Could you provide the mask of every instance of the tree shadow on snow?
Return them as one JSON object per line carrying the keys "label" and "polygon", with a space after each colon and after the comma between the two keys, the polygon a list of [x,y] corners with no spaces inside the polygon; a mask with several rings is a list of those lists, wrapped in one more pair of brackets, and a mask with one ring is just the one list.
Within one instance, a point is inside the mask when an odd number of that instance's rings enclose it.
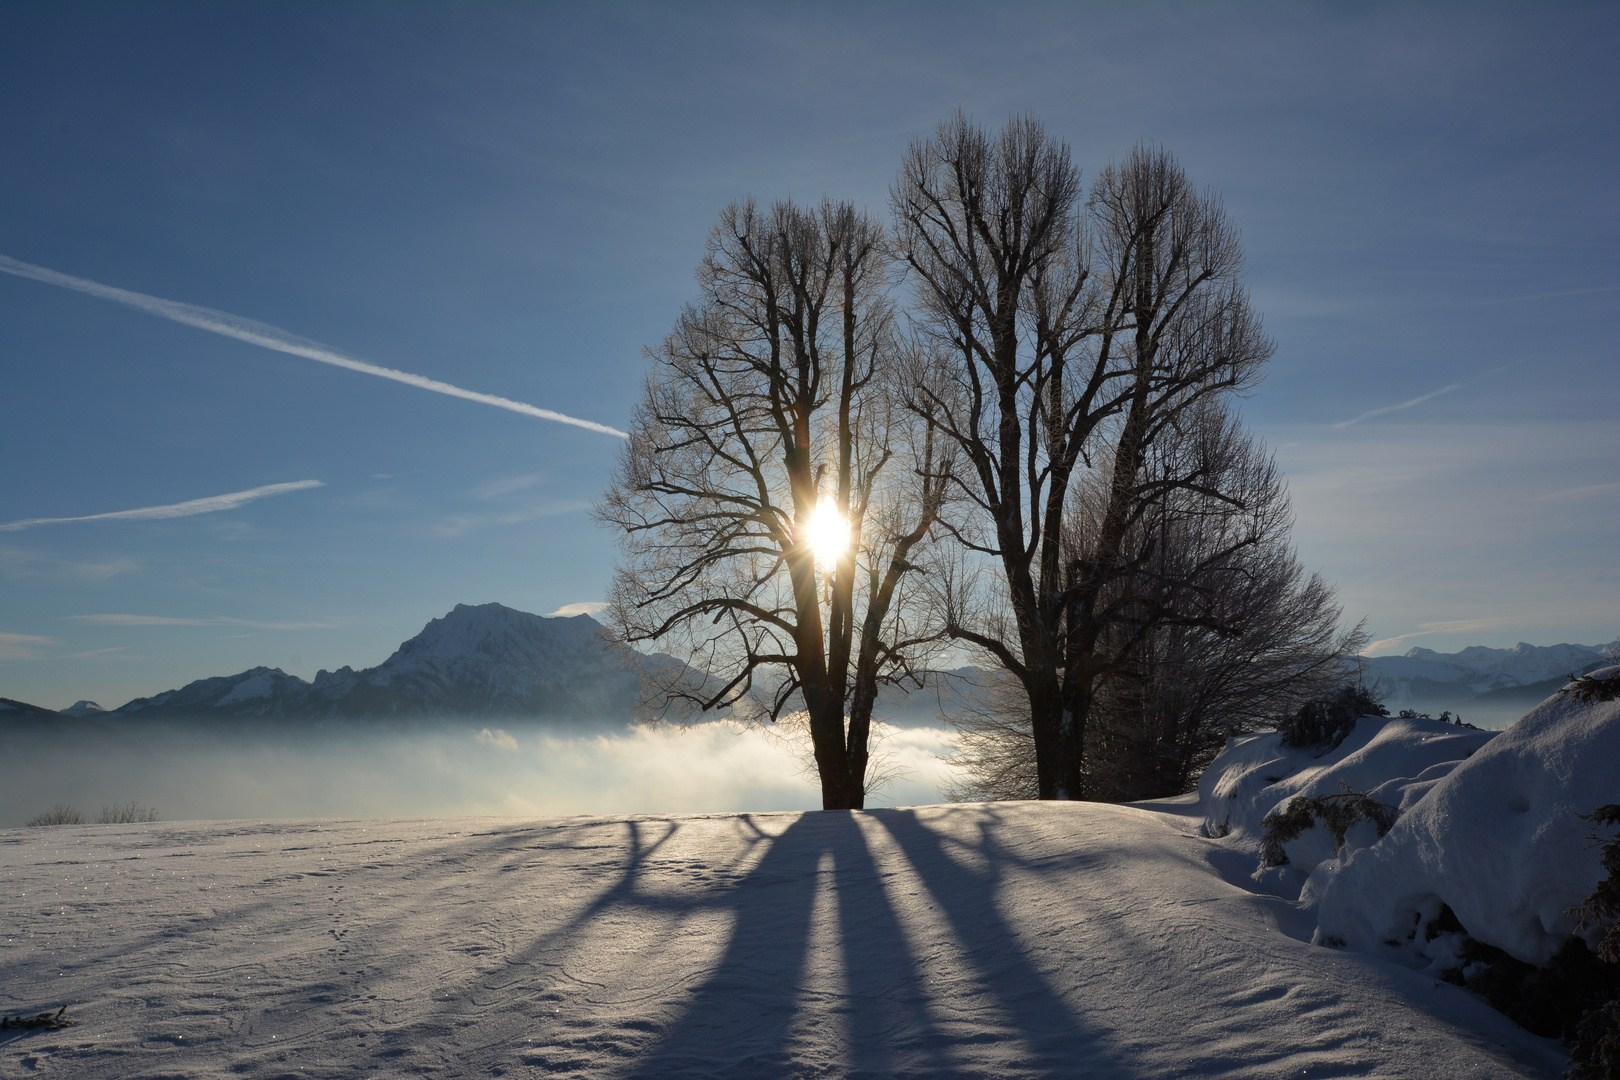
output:
{"label": "tree shadow on snow", "polygon": [[[995,841],[990,821],[982,823],[974,860],[985,868],[970,870],[948,853],[945,840],[909,811],[865,811],[891,836],[952,930],[956,947],[972,969],[973,998],[992,1003],[1002,1030],[992,1031],[966,1011],[974,1002],[933,998],[892,904],[881,872],[854,813],[806,813],[776,839],[756,867],[727,897],[736,917],[733,933],[713,974],[693,992],[684,1015],[626,1075],[635,1080],[682,1076],[775,1077],[825,1072],[844,1077],[977,1075],[987,1067],[958,1059],[952,1048],[1017,1038],[1023,1049],[993,1051],[993,1061],[1022,1076],[1112,1075],[1117,1066],[1094,1034],[1086,1031],[1033,964],[995,906],[1004,866],[1018,860]],[[806,971],[818,885],[828,868],[845,982],[828,1003]],[[827,1062],[826,1040],[844,1046],[843,1061]],[[951,1016],[951,1030],[942,1030],[935,1015]]]}
{"label": "tree shadow on snow", "polygon": [[[627,1076],[647,1079],[685,1076],[778,1077],[813,1071],[824,1052],[799,1053],[800,1045],[825,1039],[847,1045],[847,1056],[836,1075],[854,1077],[903,1076],[907,1058],[929,1075],[949,1070],[942,1039],[930,1019],[915,964],[858,825],[848,812],[806,813],[775,838],[754,869],[721,902],[734,910],[734,928],[724,953],[710,977],[692,993],[686,1011],[655,1048],[635,1064]],[[824,874],[831,873],[833,917],[838,926],[844,982],[831,993],[807,986],[814,973],[807,972],[816,894]],[[811,1011],[804,1007],[812,996],[830,1007]],[[823,1022],[833,1030],[803,1030]]]}
{"label": "tree shadow on snow", "polygon": [[962,955],[975,969],[977,987],[994,1003],[1001,1020],[1018,1031],[1029,1053],[1017,1063],[1020,1075],[1060,1077],[1126,1075],[1096,1031],[1087,1030],[1030,958],[1015,931],[1001,915],[999,893],[1005,868],[1024,863],[997,840],[995,827],[1001,818],[987,809],[980,812],[977,844],[971,845],[977,868],[952,857],[947,846],[962,843],[927,826],[912,809],[870,811],[899,847],[951,927]]}

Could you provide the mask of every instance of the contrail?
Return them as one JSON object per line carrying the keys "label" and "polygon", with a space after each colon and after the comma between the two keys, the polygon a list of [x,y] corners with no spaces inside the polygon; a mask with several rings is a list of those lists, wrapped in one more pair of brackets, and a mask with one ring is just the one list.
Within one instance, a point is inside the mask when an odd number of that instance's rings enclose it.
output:
{"label": "contrail", "polygon": [[422,376],[365,362],[345,355],[318,342],[302,338],[274,326],[210,308],[164,299],[83,279],[0,255],[0,271],[118,302],[167,319],[271,349],[428,390],[627,439],[627,433],[612,427],[494,395],[473,391]]}
{"label": "contrail", "polygon": [[147,520],[185,517],[232,509],[259,498],[325,485],[320,480],[306,480],[296,482],[267,485],[243,491],[191,500],[179,503],[74,517],[30,519],[15,521],[0,525],[0,531],[17,531],[42,525],[101,520]]}
{"label": "contrail", "polygon": [[1371,410],[1350,419],[1333,424],[1333,428],[1343,428],[1377,416],[1410,408],[1423,403],[1431,399],[1458,389],[1465,384],[1459,383],[1453,383],[1431,393],[1394,405]]}

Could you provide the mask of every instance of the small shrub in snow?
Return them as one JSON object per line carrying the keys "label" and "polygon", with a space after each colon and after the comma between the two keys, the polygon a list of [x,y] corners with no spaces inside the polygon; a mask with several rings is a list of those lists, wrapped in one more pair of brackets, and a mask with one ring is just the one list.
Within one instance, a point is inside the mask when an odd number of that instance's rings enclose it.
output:
{"label": "small shrub in snow", "polygon": [[53,805],[50,809],[35,816],[27,822],[27,827],[37,827],[61,825],[76,825],[84,823],[83,815],[76,809],[70,805],[58,803]]}
{"label": "small shrub in snow", "polygon": [[[1571,683],[1559,691],[1559,695],[1568,695],[1583,703],[1590,704],[1615,700],[1620,694],[1620,666],[1583,675],[1577,678],[1572,673],[1569,677]],[[1600,674],[1604,670],[1608,674]]]}
{"label": "small shrub in snow", "polygon": [[1579,937],[1570,937],[1545,965],[1537,969],[1491,947],[1471,940],[1465,954],[1478,971],[1465,985],[1486,997],[1493,1006],[1533,1033],[1572,1042],[1583,1017],[1613,997],[1620,988],[1620,971],[1597,958]]}
{"label": "small shrub in snow", "polygon": [[[1620,1080],[1620,997],[1613,996],[1617,987],[1611,987],[1611,999],[1588,1010],[1576,1026],[1572,1037],[1572,1061],[1568,1076],[1573,1080]],[[1589,898],[1572,911],[1580,916],[1583,929],[1589,922],[1599,926],[1608,925],[1608,932],[1598,946],[1598,954],[1612,973],[1620,963],[1620,833],[1602,845],[1602,866],[1606,874]],[[1600,825],[1620,826],[1620,804],[1608,804],[1583,817]],[[1611,974],[1611,981],[1620,985],[1620,977]],[[1618,672],[1607,681],[1613,682],[1619,676]]]}
{"label": "small shrub in snow", "polygon": [[1262,819],[1261,866],[1266,867],[1282,866],[1289,860],[1283,847],[1319,824],[1327,828],[1333,839],[1335,856],[1343,848],[1348,830],[1361,820],[1373,820],[1380,838],[1390,830],[1399,814],[1398,808],[1375,800],[1366,793],[1354,791],[1346,781],[1340,781],[1341,792],[1310,797],[1296,797]]}
{"label": "small shrub in snow", "polygon": [[1455,726],[1467,728],[1471,730],[1480,730],[1477,726],[1464,722],[1460,714],[1453,715],[1449,710],[1443,710],[1438,719],[1425,712],[1421,712],[1410,709],[1402,709],[1396,716],[1401,719],[1437,719],[1442,723],[1449,723]]}
{"label": "small shrub in snow", "polygon": [[[1608,931],[1598,947],[1599,955],[1608,962],[1620,964],[1620,833],[1603,844],[1601,865],[1606,874],[1591,895],[1570,913],[1579,915],[1583,929],[1588,922],[1598,926],[1608,925]],[[1620,804],[1608,804],[1583,817],[1600,825],[1620,827]],[[1590,838],[1597,839],[1595,832]]]}
{"label": "small shrub in snow", "polygon": [[119,824],[157,822],[158,818],[155,808],[141,806],[132,800],[127,804],[102,807],[95,822],[99,824]]}
{"label": "small shrub in snow", "polygon": [[1566,1076],[1571,1080],[1620,1080],[1620,999],[1612,1000],[1588,1013],[1578,1026],[1572,1048],[1571,1064]]}
{"label": "small shrub in snow", "polygon": [[1326,751],[1338,747],[1354,728],[1357,720],[1365,715],[1387,717],[1389,713],[1370,690],[1358,686],[1343,688],[1330,696],[1308,702],[1291,718],[1278,727],[1284,745],[1299,748],[1322,746]]}

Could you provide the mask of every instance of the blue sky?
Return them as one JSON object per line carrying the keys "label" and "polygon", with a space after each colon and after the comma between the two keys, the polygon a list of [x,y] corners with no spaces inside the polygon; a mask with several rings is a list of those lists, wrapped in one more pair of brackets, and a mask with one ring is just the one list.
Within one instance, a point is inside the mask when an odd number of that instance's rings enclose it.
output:
{"label": "blue sky", "polygon": [[[431,5],[62,3],[0,6],[0,256],[76,278],[257,321],[343,356],[620,428],[643,374],[642,350],[672,325],[715,213],[736,196],[848,197],[881,211],[903,148],[959,106],[989,124],[1031,110],[1066,141],[1088,175],[1141,140],[1160,142],[1224,199],[1248,246],[1251,287],[1279,351],[1245,415],[1276,450],[1295,496],[1301,557],[1337,582],[1349,617],[1366,617],[1383,650],[1608,640],[1620,635],[1620,363],[1620,119],[1620,5]],[[265,348],[33,277],[0,275],[0,523],[95,516],[274,488],[184,516],[105,517],[0,530],[0,694],[59,708],[82,696],[107,704],[263,663],[309,677],[318,666],[371,665],[454,603],[498,601],[542,614],[603,597],[613,543],[583,512],[608,477],[617,438]]]}

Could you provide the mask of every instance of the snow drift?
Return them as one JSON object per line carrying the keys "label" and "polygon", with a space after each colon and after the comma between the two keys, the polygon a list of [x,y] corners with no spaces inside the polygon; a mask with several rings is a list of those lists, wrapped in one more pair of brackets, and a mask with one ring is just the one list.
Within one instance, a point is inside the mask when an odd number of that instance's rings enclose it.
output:
{"label": "snow drift", "polygon": [[[1360,719],[1348,737],[1335,749],[1287,747],[1276,732],[1235,737],[1202,776],[1198,792],[1206,834],[1259,857],[1266,816],[1285,807],[1291,800],[1339,792],[1343,783],[1403,812],[1496,735],[1428,718],[1403,719],[1371,716]],[[1295,899],[1308,873],[1334,852],[1326,830],[1318,827],[1285,846],[1288,865],[1258,872],[1256,878],[1274,892]],[[1358,827],[1349,833],[1341,856],[1378,839],[1371,827]]]}
{"label": "snow drift", "polygon": [[1473,937],[1534,965],[1545,963],[1577,926],[1568,910],[1589,895],[1602,875],[1589,824],[1579,817],[1600,805],[1620,801],[1620,700],[1585,704],[1571,695],[1554,695],[1486,745],[1417,800],[1381,841],[1317,869],[1302,898],[1317,905],[1320,936],[1337,938],[1367,951],[1410,944],[1436,964],[1446,964],[1445,943],[1425,943],[1414,930],[1435,918],[1443,902]]}
{"label": "snow drift", "polygon": [[[1331,750],[1287,748],[1275,732],[1232,739],[1201,779],[1198,803],[1205,833],[1246,854],[1257,886],[1300,903],[1316,917],[1316,942],[1342,944],[1440,974],[1459,966],[1464,934],[1535,966],[1545,963],[1578,925],[1569,910],[1589,896],[1603,874],[1589,824],[1579,816],[1620,798],[1620,701],[1586,702],[1564,693],[1553,695],[1505,732],[1475,731],[1429,719],[1363,717],[1343,744]],[[1259,865],[1266,816],[1285,810],[1294,799],[1333,794],[1343,784],[1399,811],[1399,818],[1381,838],[1371,820],[1354,826],[1337,852],[1325,828],[1316,827],[1283,846],[1288,862],[1275,868]]]}

